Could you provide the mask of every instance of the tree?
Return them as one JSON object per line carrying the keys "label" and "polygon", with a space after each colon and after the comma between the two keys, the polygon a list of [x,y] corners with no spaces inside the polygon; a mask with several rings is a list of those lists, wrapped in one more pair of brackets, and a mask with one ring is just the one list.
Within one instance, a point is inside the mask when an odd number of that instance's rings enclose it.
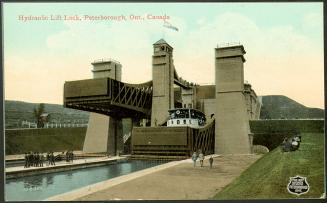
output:
{"label": "tree", "polygon": [[43,103],[40,103],[38,107],[34,108],[34,116],[36,120],[37,124],[37,128],[43,128],[44,126],[44,122],[45,122],[42,117],[41,115],[44,113],[45,108]]}
{"label": "tree", "polygon": [[262,106],[261,108],[260,115],[260,119],[271,119],[271,117],[268,110],[265,106]]}

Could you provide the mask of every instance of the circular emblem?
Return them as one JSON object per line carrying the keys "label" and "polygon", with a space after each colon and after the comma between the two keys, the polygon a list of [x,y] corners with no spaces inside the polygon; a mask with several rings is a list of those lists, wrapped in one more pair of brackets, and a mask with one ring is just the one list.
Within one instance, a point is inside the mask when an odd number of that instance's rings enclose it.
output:
{"label": "circular emblem", "polygon": [[180,111],[178,110],[177,109],[176,114],[180,114]]}

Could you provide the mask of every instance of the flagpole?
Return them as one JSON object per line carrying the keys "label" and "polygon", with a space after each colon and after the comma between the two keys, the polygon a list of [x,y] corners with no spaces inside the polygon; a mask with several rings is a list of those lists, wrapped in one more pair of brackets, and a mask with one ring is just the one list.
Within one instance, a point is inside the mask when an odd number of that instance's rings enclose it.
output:
{"label": "flagpole", "polygon": [[[162,39],[165,39],[165,29],[163,24],[162,31]],[[164,25],[166,23],[165,19],[164,21]]]}

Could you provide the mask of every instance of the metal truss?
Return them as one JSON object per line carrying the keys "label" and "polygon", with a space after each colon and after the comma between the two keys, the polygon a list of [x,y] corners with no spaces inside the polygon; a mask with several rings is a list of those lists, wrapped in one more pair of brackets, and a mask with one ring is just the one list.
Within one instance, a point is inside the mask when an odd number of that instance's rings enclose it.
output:
{"label": "metal truss", "polygon": [[137,85],[129,84],[121,82],[115,80],[111,80],[112,94],[112,99],[111,104],[132,109],[138,111],[140,111],[144,113],[149,113],[151,108],[152,102],[152,82],[145,83]]}
{"label": "metal truss", "polygon": [[141,84],[129,84],[108,78],[102,78],[100,79],[92,79],[76,81],[66,82],[64,86],[64,107],[70,108],[103,114],[118,118],[130,117],[147,118],[151,116],[152,94],[152,81]]}
{"label": "metal truss", "polygon": [[196,151],[201,150],[203,153],[208,154],[212,154],[214,153],[215,135],[215,120],[211,120],[213,121],[211,122],[204,127],[205,128],[194,129],[193,136],[193,147],[192,145],[193,151]]}

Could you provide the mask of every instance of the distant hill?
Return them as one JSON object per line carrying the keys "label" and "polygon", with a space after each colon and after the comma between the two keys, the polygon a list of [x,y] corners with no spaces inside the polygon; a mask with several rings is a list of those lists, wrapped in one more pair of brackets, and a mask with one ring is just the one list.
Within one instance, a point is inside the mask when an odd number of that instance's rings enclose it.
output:
{"label": "distant hill", "polygon": [[262,106],[260,116],[261,119],[290,119],[313,118],[324,118],[324,111],[323,109],[315,108],[310,108],[303,105],[285,96],[279,95],[270,95],[268,96],[262,96]]}
{"label": "distant hill", "polygon": [[[36,122],[33,114],[33,109],[37,107],[40,103],[32,103],[17,101],[5,100],[5,124],[6,128],[15,128],[19,127],[22,121]],[[88,122],[89,112],[87,112],[71,109],[65,108],[61,105],[55,104],[45,104],[45,112],[50,114],[50,122],[59,123],[81,123],[83,124]]]}
{"label": "distant hill", "polygon": [[[262,105],[260,119],[278,119],[285,118],[283,119],[302,118],[324,118],[324,110],[317,108],[310,108],[303,105],[285,96],[279,95],[272,95],[268,96],[262,96]],[[34,122],[33,109],[39,105],[38,103],[32,103],[17,101],[5,100],[5,122],[6,128],[15,128],[19,127],[20,123],[24,121]],[[66,108],[61,105],[55,104],[45,104],[45,112],[50,114],[50,121],[56,123],[54,122],[69,123],[87,123],[89,118],[89,112],[82,111]]]}

